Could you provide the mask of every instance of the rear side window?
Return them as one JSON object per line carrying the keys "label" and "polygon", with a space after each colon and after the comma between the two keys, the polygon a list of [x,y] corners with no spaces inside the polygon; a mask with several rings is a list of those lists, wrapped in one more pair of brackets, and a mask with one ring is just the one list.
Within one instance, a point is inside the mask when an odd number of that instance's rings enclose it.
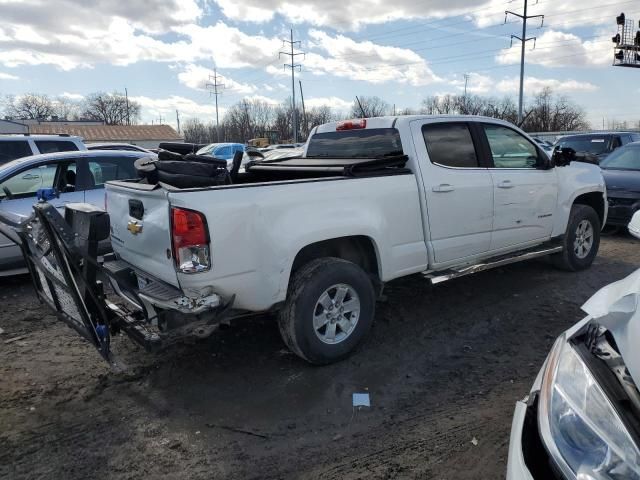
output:
{"label": "rear side window", "polygon": [[364,129],[319,133],[311,137],[307,150],[307,157],[346,158],[374,158],[387,156],[404,155],[398,130],[394,128],[379,128],[377,129]]}
{"label": "rear side window", "polygon": [[35,142],[38,149],[42,154],[51,153],[61,152],[66,151],[77,151],[78,149],[74,143],[70,141],[62,141],[36,140]]}
{"label": "rear side window", "polygon": [[442,166],[464,168],[478,168],[479,164],[472,138],[468,125],[464,123],[443,123],[439,124],[428,124],[421,127],[431,162]]}
{"label": "rear side window", "polygon": [[15,159],[24,157],[32,155],[32,151],[28,141],[24,140],[17,140],[15,141],[4,141],[0,142],[0,164],[8,162]]}
{"label": "rear side window", "polygon": [[134,164],[136,157],[106,157],[102,158],[96,158],[92,159],[88,162],[90,175],[88,188],[101,188],[107,181],[134,179],[138,177]]}

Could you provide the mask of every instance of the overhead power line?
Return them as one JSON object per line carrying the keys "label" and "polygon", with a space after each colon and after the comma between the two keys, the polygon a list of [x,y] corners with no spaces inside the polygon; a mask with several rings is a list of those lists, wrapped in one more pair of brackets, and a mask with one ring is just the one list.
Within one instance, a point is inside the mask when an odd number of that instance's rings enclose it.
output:
{"label": "overhead power line", "polygon": [[526,42],[533,40],[535,49],[535,43],[536,37],[526,38],[527,20],[535,18],[541,18],[541,26],[544,21],[544,15],[537,15],[527,16],[528,0],[524,0],[524,10],[522,15],[509,11],[505,11],[505,24],[508,15],[512,15],[518,17],[522,20],[522,36],[511,35],[512,42],[514,38],[520,40],[521,44],[520,80],[519,101],[518,124],[520,125],[523,120],[523,104],[524,82],[525,48]]}
{"label": "overhead power line", "polygon": [[210,91],[210,95],[213,95],[215,98],[216,120],[216,128],[220,127],[219,126],[218,97],[222,93],[218,90],[225,88],[224,84],[218,82],[221,77],[217,73],[217,69],[214,65],[214,76],[209,75],[210,83],[207,83],[206,86]]}
{"label": "overhead power line", "polygon": [[295,57],[302,55],[304,58],[305,52],[295,52],[293,47],[297,46],[300,47],[301,43],[293,40],[293,31],[291,28],[290,33],[290,40],[283,40],[283,44],[289,44],[290,48],[290,52],[279,52],[279,58],[283,55],[290,57],[290,64],[285,64],[284,68],[291,68],[292,91],[292,119],[293,139],[293,143],[297,143],[298,134],[296,105],[295,96],[295,73],[296,67],[300,72],[301,68],[301,65],[295,63]]}

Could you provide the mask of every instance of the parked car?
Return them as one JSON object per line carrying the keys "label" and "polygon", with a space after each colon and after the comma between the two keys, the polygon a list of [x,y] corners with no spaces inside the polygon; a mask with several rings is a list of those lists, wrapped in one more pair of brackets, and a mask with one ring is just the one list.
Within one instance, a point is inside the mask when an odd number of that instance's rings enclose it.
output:
{"label": "parked car", "polygon": [[275,150],[284,149],[289,149],[300,148],[300,144],[274,144],[268,146],[261,149],[262,152],[267,152]]}
{"label": "parked car", "polygon": [[165,150],[183,155],[186,155],[191,153],[195,153],[199,150],[208,144],[191,143],[183,142],[160,142],[158,148],[160,150]]}
{"label": "parked car", "polygon": [[63,134],[57,135],[39,135],[17,134],[0,135],[0,165],[15,159],[25,157],[32,155],[43,154],[65,151],[71,151],[86,150],[86,147],[80,137]]}
{"label": "parked car", "polygon": [[593,163],[598,163],[605,159],[609,154],[618,148],[632,142],[640,141],[640,134],[631,132],[605,132],[601,133],[594,133],[564,136],[557,140],[554,146],[562,148],[572,148],[576,153],[585,154],[593,158]]}
{"label": "parked car", "polygon": [[626,227],[630,221],[633,214],[640,209],[640,142],[634,142],[616,150],[600,163],[607,188],[607,196],[609,208],[609,214],[607,220],[608,225],[619,227]]}
{"label": "parked car", "polygon": [[553,151],[553,145],[552,143],[542,139],[535,137],[533,137],[533,139],[547,154],[551,155]]}
{"label": "parked car", "polygon": [[87,143],[86,146],[88,150],[121,150],[136,151],[146,153],[154,153],[149,150],[144,148],[137,145],[125,143]]}
{"label": "parked car", "polygon": [[635,212],[632,218],[627,227],[630,234],[635,237],[639,239],[640,239],[640,210]]}
{"label": "parked car", "polygon": [[640,357],[638,347],[640,340],[640,313],[638,300],[640,293],[640,269],[626,278],[602,288],[581,307],[589,315],[561,335],[556,341],[533,385],[529,395],[517,403],[512,424],[507,471],[507,480],[600,479],[640,479],[640,451],[637,428],[640,423]]}
{"label": "parked car", "polygon": [[[119,180],[136,178],[137,174],[134,165],[135,160],[150,154],[131,151],[89,151],[88,150],[35,155],[15,160],[0,167],[0,210],[26,216],[31,214],[33,204],[37,201],[36,194],[39,189],[51,188],[56,190],[57,196],[49,202],[62,210],[67,203],[85,202],[103,208],[105,199],[104,186],[108,180]],[[6,275],[25,268],[21,253],[17,246],[6,237],[0,234],[0,275]]]}
{"label": "parked car", "polygon": [[238,143],[213,143],[201,148],[196,152],[199,155],[211,155],[217,158],[227,160],[229,169],[231,167],[231,163],[235,153],[239,151],[245,152],[245,145]]}

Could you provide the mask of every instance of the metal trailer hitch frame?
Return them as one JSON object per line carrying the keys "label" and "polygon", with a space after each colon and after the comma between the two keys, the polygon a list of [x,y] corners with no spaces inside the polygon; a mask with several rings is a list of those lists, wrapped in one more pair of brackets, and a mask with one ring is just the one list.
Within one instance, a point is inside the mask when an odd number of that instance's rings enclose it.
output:
{"label": "metal trailer hitch frame", "polygon": [[105,295],[103,282],[100,278],[109,279],[114,286],[123,287],[122,279],[115,277],[113,267],[107,268],[109,264],[118,264],[117,260],[102,265],[98,260],[99,243],[109,238],[110,230],[109,214],[96,207],[86,203],[67,204],[64,218],[52,204],[41,202],[33,206],[34,213],[29,217],[20,217],[0,211],[0,231],[20,247],[32,280],[38,298],[56,312],[57,318],[71,327],[96,348],[102,357],[114,368],[120,369],[124,367],[116,358],[111,349],[111,335],[122,331],[148,351],[156,351],[189,335],[201,325],[212,331],[230,309],[233,300],[217,309],[213,319],[194,322],[193,327],[182,332],[176,331],[163,332],[157,331],[150,325],[155,312],[147,309],[144,302],[133,289],[127,289],[125,294],[143,308],[132,311],[108,301]]}

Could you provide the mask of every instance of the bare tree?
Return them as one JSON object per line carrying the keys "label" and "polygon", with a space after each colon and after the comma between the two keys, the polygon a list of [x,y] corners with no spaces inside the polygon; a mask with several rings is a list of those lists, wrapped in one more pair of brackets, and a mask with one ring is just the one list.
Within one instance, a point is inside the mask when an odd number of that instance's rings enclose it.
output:
{"label": "bare tree", "polygon": [[546,87],[537,94],[534,98],[531,105],[525,109],[525,119],[521,127],[527,131],[541,132],[552,131],[567,131],[584,130],[589,128],[589,124],[586,118],[586,114],[582,108],[574,104],[565,96],[556,97],[551,88]]}
{"label": "bare tree", "polygon": [[185,120],[182,127],[182,132],[184,136],[185,142],[194,143],[211,143],[214,141],[211,137],[210,125],[206,125],[196,118]]}
{"label": "bare tree", "polygon": [[379,97],[375,96],[369,97],[358,97],[359,101],[355,100],[352,105],[350,113],[351,117],[355,118],[366,117],[375,117],[387,115],[391,111],[391,106],[385,101]]}
{"label": "bare tree", "polygon": [[53,109],[53,116],[57,117],[60,120],[79,120],[82,115],[82,106],[80,102],[64,97],[59,97],[52,101]]}
{"label": "bare tree", "polygon": [[95,120],[102,121],[108,125],[121,125],[126,124],[128,120],[131,124],[136,123],[140,115],[141,106],[136,102],[131,100],[127,101],[125,96],[117,92],[112,93],[96,92],[87,96],[84,107],[83,116]]}
{"label": "bare tree", "polygon": [[46,95],[32,93],[28,93],[17,97],[8,97],[6,103],[6,115],[11,118],[16,119],[29,119],[48,120],[54,113],[54,108],[53,103],[50,98]]}

